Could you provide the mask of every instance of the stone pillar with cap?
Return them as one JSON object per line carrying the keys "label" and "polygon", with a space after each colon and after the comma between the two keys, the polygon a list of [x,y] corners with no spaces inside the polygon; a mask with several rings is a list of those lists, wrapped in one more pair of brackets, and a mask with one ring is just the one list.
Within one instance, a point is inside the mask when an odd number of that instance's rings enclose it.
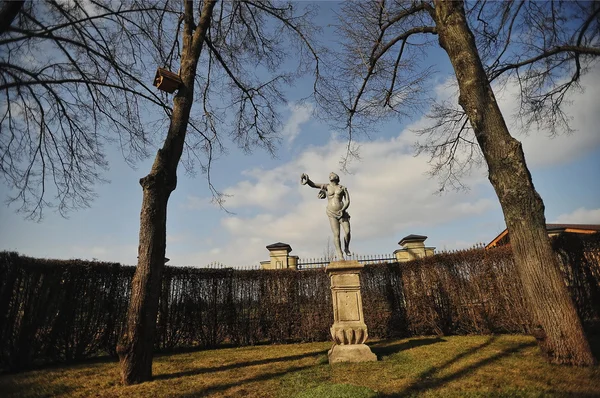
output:
{"label": "stone pillar with cap", "polygon": [[422,235],[411,234],[401,239],[398,243],[402,248],[394,251],[394,255],[399,263],[411,261],[420,258],[431,256],[435,255],[435,247],[426,247],[423,242],[429,237]]}
{"label": "stone pillar with cap", "polygon": [[334,322],[330,329],[334,344],[328,353],[329,363],[344,362],[359,362],[376,361],[377,357],[365,343],[368,337],[368,331],[364,320],[360,287],[360,271],[364,266],[357,261],[351,260],[332,262],[326,267],[326,271],[330,277],[334,318]]}
{"label": "stone pillar with cap", "polygon": [[297,269],[298,256],[290,256],[289,254],[292,250],[291,246],[286,243],[278,242],[265,247],[269,250],[270,256],[270,260],[261,262],[261,269]]}

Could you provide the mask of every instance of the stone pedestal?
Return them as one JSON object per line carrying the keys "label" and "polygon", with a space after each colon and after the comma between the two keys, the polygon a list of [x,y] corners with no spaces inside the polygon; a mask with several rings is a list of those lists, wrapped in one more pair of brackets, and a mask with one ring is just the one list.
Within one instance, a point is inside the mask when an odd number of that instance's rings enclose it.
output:
{"label": "stone pedestal", "polygon": [[329,363],[342,362],[357,362],[376,361],[377,359],[368,346],[364,344],[368,336],[367,327],[364,321],[359,275],[363,265],[354,260],[332,262],[327,266],[326,271],[330,277],[334,318],[334,323],[330,329],[334,344],[332,348],[328,353]]}

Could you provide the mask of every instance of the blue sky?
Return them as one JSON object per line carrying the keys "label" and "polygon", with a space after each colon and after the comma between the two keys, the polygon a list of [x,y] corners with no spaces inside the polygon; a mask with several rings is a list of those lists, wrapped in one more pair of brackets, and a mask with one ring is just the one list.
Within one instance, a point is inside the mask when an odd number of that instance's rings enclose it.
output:
{"label": "blue sky", "polygon": [[[188,177],[181,168],[177,190],[171,196],[168,212],[167,256],[171,265],[204,266],[214,260],[234,267],[252,265],[269,258],[265,246],[279,241],[291,244],[294,254],[303,257],[322,257],[331,233],[325,211],[325,202],[317,198],[318,191],[299,184],[300,176],[305,171],[315,182],[326,182],[329,172],[336,171],[351,194],[352,251],[358,254],[392,253],[401,238],[409,234],[428,235],[427,244],[442,249],[457,249],[492,240],[505,226],[501,210],[483,167],[464,179],[470,190],[437,195],[438,182],[426,175],[429,167],[424,156],[414,156],[413,145],[418,138],[412,131],[428,123],[421,114],[408,119],[383,123],[372,134],[372,140],[361,139],[361,160],[350,163],[351,174],[342,174],[338,163],[343,153],[344,137],[332,131],[326,123],[313,117],[313,103],[297,104],[297,100],[309,94],[310,80],[306,77],[288,90],[289,103],[281,106],[284,124],[276,159],[260,149],[248,156],[229,144],[229,154],[218,159],[213,166],[213,182],[218,189],[230,195],[225,204],[231,215],[212,204],[205,177],[199,173],[195,178]],[[149,172],[152,157],[130,169],[117,148],[108,148],[110,170],[104,175],[111,183],[95,186],[98,196],[91,208],[71,213],[67,220],[48,210],[42,222],[28,221],[15,212],[16,206],[0,206],[0,250],[12,250],[35,257],[96,259],[136,264],[139,217],[142,193],[138,180]],[[582,80],[583,92],[572,93],[568,110],[576,133],[550,138],[542,131],[519,132],[515,126],[510,129],[522,143],[535,185],[545,202],[547,222],[582,223],[600,223],[600,184],[597,176],[600,168],[600,67],[590,71]],[[438,96],[455,95],[447,83],[452,80],[449,63],[437,49],[430,54],[438,69],[433,85]],[[497,97],[509,125],[513,126],[515,86],[508,85]],[[317,24],[333,23],[332,3],[323,3]],[[0,197],[6,198],[9,188],[0,184]]]}

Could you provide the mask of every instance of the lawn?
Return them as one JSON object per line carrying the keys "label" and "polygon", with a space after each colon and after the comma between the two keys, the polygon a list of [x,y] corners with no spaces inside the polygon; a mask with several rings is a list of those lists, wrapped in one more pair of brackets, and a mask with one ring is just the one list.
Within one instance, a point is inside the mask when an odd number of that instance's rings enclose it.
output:
{"label": "lawn", "polygon": [[502,335],[498,336],[471,336],[427,337],[371,342],[369,344],[380,360],[368,363],[328,365],[326,353],[331,343],[318,343],[260,346],[199,351],[157,356],[154,363],[155,379],[151,382],[125,387],[118,384],[118,364],[116,360],[98,360],[77,365],[54,367],[16,374],[4,374],[0,376],[0,395],[7,397],[206,397],[242,396],[246,398],[255,397],[383,397],[406,396],[431,397],[587,397],[600,396],[600,367],[586,368],[573,368],[548,364],[543,359],[533,339],[525,336]]}

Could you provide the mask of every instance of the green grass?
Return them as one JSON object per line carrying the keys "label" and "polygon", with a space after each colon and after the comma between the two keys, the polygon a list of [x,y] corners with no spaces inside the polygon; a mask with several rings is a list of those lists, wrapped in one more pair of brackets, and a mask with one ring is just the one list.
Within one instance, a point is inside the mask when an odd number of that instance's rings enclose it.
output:
{"label": "green grass", "polygon": [[407,396],[426,397],[600,397],[600,367],[578,368],[550,365],[544,361],[533,339],[527,336],[476,336],[428,337],[370,342],[370,346],[380,359],[376,362],[354,364],[346,363],[329,366],[326,353],[332,343],[318,343],[248,347],[201,351],[157,356],[154,363],[154,381],[127,387],[119,385],[118,361],[98,361],[70,366],[55,367],[15,374],[0,375],[0,395],[7,397],[205,397],[295,397],[299,398],[324,397],[354,398]]}

